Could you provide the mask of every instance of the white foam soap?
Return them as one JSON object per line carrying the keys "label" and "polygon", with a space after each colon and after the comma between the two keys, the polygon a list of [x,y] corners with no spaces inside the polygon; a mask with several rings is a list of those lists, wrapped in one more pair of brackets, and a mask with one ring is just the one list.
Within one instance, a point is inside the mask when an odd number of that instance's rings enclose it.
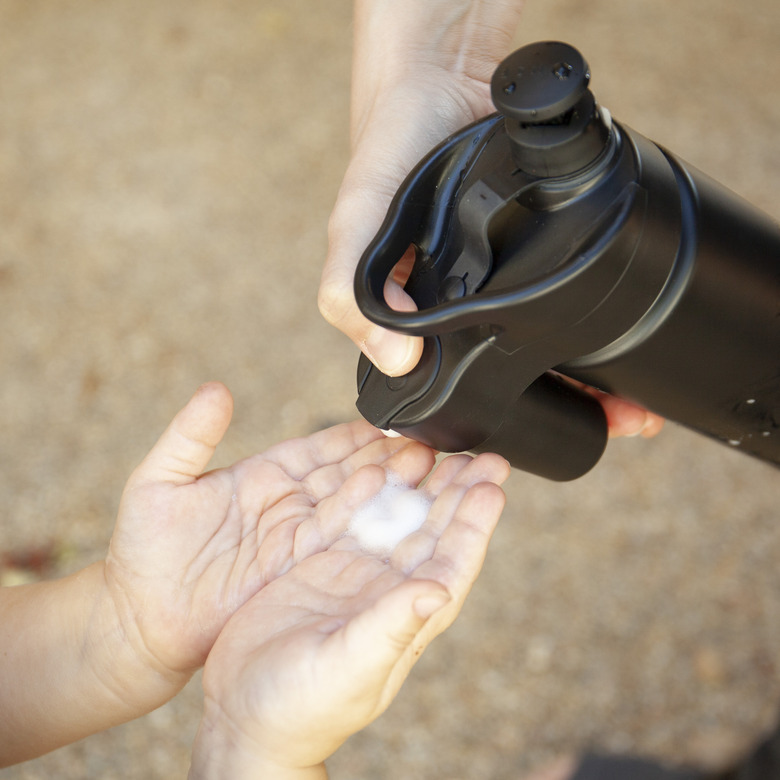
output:
{"label": "white foam soap", "polygon": [[376,495],[359,506],[354,515],[347,530],[348,534],[357,540],[361,547],[371,553],[389,555],[402,540],[422,526],[433,502],[433,497],[424,491],[408,487],[396,475],[388,474],[386,484]]}

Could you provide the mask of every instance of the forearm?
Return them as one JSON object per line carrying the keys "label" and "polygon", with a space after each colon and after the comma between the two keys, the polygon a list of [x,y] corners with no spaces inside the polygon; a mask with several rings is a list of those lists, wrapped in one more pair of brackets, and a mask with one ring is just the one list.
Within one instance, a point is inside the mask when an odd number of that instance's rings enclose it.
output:
{"label": "forearm", "polygon": [[3,727],[0,731],[0,766],[24,761],[146,713],[169,699],[184,682],[154,670],[129,641],[105,586],[101,562],[60,580],[0,590],[0,710]]}
{"label": "forearm", "polygon": [[307,767],[298,767],[284,763],[278,756],[270,756],[229,723],[222,715],[207,705],[194,742],[188,780],[222,780],[227,777],[233,780],[327,780],[327,772],[324,764]]}

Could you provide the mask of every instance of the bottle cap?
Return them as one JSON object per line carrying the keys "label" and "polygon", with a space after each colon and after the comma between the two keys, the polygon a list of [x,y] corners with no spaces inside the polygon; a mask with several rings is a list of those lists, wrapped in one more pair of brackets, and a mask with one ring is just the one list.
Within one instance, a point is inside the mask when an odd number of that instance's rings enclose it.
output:
{"label": "bottle cap", "polygon": [[571,174],[588,166],[603,152],[610,138],[610,122],[599,109],[589,88],[590,74],[588,65],[578,51],[568,44],[548,41],[531,44],[516,51],[504,60],[496,70],[491,83],[492,98],[497,109],[504,115],[506,130],[512,144],[513,155],[520,169],[538,177],[557,177]]}

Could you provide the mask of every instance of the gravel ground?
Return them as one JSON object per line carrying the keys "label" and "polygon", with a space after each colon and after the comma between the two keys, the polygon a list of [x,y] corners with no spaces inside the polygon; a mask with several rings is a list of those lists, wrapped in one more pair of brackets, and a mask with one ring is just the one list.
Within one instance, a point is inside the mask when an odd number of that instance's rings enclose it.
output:
{"label": "gravel ground", "polygon": [[[0,0],[0,359],[3,367],[0,465],[2,582],[63,574],[103,556],[125,478],[189,394],[207,378],[224,380],[236,397],[236,416],[217,461],[225,464],[284,438],[354,417],[354,348],[320,319],[315,302],[328,214],[347,160],[350,2],[179,0],[145,4],[122,0]],[[638,751],[717,767],[744,748],[773,722],[780,697],[780,566],[777,471],[670,424],[657,440],[616,441],[591,475],[563,486],[515,472],[508,485],[509,503],[479,582],[459,622],[429,650],[391,710],[331,759],[331,774],[338,779],[512,778],[565,750],[593,747],[615,752]],[[773,0],[559,0],[529,0],[518,43],[553,37],[576,44],[592,65],[594,92],[617,118],[662,143],[777,217],[780,195],[779,4]],[[198,678],[177,699],[149,716],[0,774],[5,780],[184,777],[201,704]]]}

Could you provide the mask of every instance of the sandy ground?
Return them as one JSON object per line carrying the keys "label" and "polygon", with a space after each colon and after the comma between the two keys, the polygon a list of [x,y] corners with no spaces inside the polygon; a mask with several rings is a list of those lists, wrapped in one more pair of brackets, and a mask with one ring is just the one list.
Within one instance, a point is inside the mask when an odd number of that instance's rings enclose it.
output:
{"label": "sandy ground", "polygon": [[[216,460],[225,464],[288,437],[354,417],[354,348],[319,318],[314,300],[326,244],[326,220],[346,163],[351,11],[349,0],[206,0],[139,3],[126,0],[0,0],[0,400],[3,581],[13,582],[31,549],[52,565],[44,577],[66,573],[103,556],[125,478],[189,394],[205,379],[225,381],[236,396],[236,418]],[[329,763],[338,780],[513,778],[564,750],[595,747],[614,752],[639,751],[719,766],[772,723],[780,696],[780,534],[777,471],[670,425],[657,440],[616,441],[590,476],[563,486],[515,472],[508,485],[509,504],[480,580],[458,624],[427,653],[391,711],[345,746]],[[529,0],[518,43],[554,37],[577,45],[592,65],[594,94],[621,120],[659,141],[776,216],[780,215],[779,4],[774,0]],[[201,704],[198,678],[175,701],[142,719],[0,774],[6,780],[184,777]]]}

